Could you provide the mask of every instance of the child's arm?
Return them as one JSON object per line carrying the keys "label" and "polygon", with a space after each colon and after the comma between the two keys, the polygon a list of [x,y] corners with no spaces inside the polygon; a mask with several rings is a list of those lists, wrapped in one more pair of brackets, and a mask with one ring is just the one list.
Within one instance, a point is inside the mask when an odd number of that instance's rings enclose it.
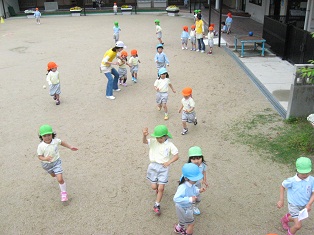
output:
{"label": "child's arm", "polygon": [[284,205],[284,195],[285,189],[281,184],[280,191],[280,198],[278,202],[277,203],[277,208],[279,208],[279,209],[283,207]]}
{"label": "child's arm", "polygon": [[144,144],[148,144],[147,135],[148,137],[148,128],[147,127],[143,129],[143,142]]}
{"label": "child's arm", "polygon": [[310,210],[311,212],[311,207],[314,201],[314,192],[312,192],[312,195],[308,203],[305,208],[307,208],[308,213]]}
{"label": "child's arm", "polygon": [[79,149],[75,147],[74,147],[63,141],[61,141],[61,145],[64,147],[66,147],[72,150],[72,151],[76,151]]}
{"label": "child's arm", "polygon": [[191,107],[191,109],[185,111],[188,113],[192,112],[193,111],[195,107]]}
{"label": "child's arm", "polygon": [[172,84],[169,84],[169,87],[172,89],[173,93],[177,93],[176,92],[173,87]]}
{"label": "child's arm", "polygon": [[206,171],[201,172],[203,173],[203,181],[202,182],[206,187],[207,189],[208,186],[206,174]]}
{"label": "child's arm", "polygon": [[49,162],[54,158],[50,156],[45,157],[42,155],[38,155],[38,158],[42,161],[47,161]]}
{"label": "child's arm", "polygon": [[162,164],[164,165],[162,166],[167,167],[171,164],[179,159],[179,158],[178,154],[175,154],[172,159],[165,163]]}
{"label": "child's arm", "polygon": [[181,113],[181,112],[183,108],[183,104],[181,104],[181,106],[178,112]]}

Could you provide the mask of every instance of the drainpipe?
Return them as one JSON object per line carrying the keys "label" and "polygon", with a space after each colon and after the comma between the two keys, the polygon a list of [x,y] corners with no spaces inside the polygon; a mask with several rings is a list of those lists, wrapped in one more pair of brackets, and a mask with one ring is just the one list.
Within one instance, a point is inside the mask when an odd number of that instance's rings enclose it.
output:
{"label": "drainpipe", "polygon": [[4,15],[4,19],[6,19],[6,13],[4,4],[4,0],[2,0],[3,11]]}
{"label": "drainpipe", "polygon": [[304,29],[305,31],[309,31],[309,22],[311,17],[310,16],[310,10],[312,7],[311,3],[312,4],[313,2],[312,1],[308,1],[307,4],[306,13],[305,20]]}

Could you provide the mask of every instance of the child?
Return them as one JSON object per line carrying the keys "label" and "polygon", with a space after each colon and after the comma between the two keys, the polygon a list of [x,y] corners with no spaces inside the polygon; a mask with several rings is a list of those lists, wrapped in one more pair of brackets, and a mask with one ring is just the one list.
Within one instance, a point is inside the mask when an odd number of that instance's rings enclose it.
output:
{"label": "child", "polygon": [[[156,138],[147,139],[148,133],[148,128],[143,128],[143,143],[148,145],[150,149],[149,154],[150,163],[147,170],[147,178],[151,183],[151,188],[156,191],[157,194],[155,203],[153,209],[156,214],[160,216],[160,204],[164,191],[165,185],[168,181],[169,171],[169,167],[171,164],[179,159],[178,150],[175,145],[168,139],[173,137],[172,136],[165,125],[159,125],[154,128],[154,133],[150,135]],[[170,155],[174,155],[171,159]]]}
{"label": "child", "polygon": [[68,148],[73,151],[77,151],[78,149],[55,137],[56,137],[56,133],[54,133],[50,125],[42,125],[39,130],[39,137],[41,141],[37,148],[37,152],[39,160],[41,160],[41,164],[44,170],[46,170],[52,177],[56,177],[57,181],[59,182],[59,186],[61,191],[61,201],[64,202],[68,200],[66,188],[66,183],[65,183],[62,175],[63,171],[61,164],[61,161],[58,146],[60,145]]}
{"label": "child", "polygon": [[117,15],[117,10],[118,8],[116,3],[114,3],[113,10],[115,15]]}
{"label": "child", "polygon": [[[314,201],[314,177],[309,175],[312,170],[312,163],[310,159],[306,157],[299,157],[296,162],[296,170],[297,172],[295,176],[288,178],[282,182],[280,189],[280,199],[277,204],[278,209],[284,207],[284,192],[287,188],[288,208],[289,212],[281,218],[281,221],[283,229],[288,231],[287,235],[294,235],[297,231],[301,229],[302,225],[302,221],[297,219],[300,211],[306,208],[309,213],[311,211],[311,207]],[[289,226],[288,222],[294,222],[294,225],[291,227]]]}
{"label": "child", "polygon": [[113,39],[115,40],[115,44],[118,40],[119,42],[119,33],[121,30],[117,21],[115,21],[114,23],[113,32],[114,30]]}
{"label": "child", "polygon": [[183,32],[181,34],[181,40],[182,46],[182,50],[186,49],[187,51],[188,47],[187,49],[188,38],[189,40],[188,26],[184,26],[183,28]]}
{"label": "child", "polygon": [[169,61],[166,55],[163,51],[163,45],[161,44],[159,44],[156,46],[157,52],[155,56],[155,59],[154,59],[156,63],[157,69],[157,78],[159,78],[159,70],[162,68],[166,68],[166,66],[169,66]]}
{"label": "child", "polygon": [[156,28],[156,32],[157,38],[159,42],[159,43],[163,45],[164,43],[162,41],[162,28],[160,26],[160,20],[157,19],[153,22],[155,22]]}
{"label": "child", "polygon": [[56,105],[60,105],[60,96],[61,92],[60,83],[59,73],[57,70],[58,65],[54,62],[49,62],[47,66],[47,72],[49,72],[45,75],[47,75],[46,79],[49,85],[50,89],[49,93],[51,94],[49,95],[54,97],[52,98],[56,101]]}
{"label": "child", "polygon": [[132,51],[131,49],[131,58],[129,60],[129,65],[131,66],[130,71],[132,76],[132,80],[134,83],[138,83],[137,82],[138,77],[137,79],[138,68],[140,61],[138,58],[138,54],[137,50],[133,49]]}
{"label": "child", "polygon": [[168,94],[168,87],[170,87],[172,89],[173,93],[177,93],[176,92],[173,87],[169,78],[169,76],[166,69],[165,68],[161,68],[159,71],[159,78],[155,81],[154,85],[156,92],[157,90],[156,98],[157,106],[157,110],[160,111],[163,106],[163,108],[165,113],[164,120],[168,120],[169,119],[167,106]]}
{"label": "child", "polygon": [[181,134],[183,135],[187,134],[188,130],[187,126],[187,122],[190,123],[194,122],[194,125],[197,125],[197,120],[195,110],[195,103],[192,97],[192,89],[189,87],[187,87],[182,90],[182,94],[184,97],[181,101],[181,106],[179,110],[179,112],[180,114],[183,109],[181,120],[182,119],[183,130],[182,130]]}
{"label": "child", "polygon": [[221,32],[223,33],[227,33],[227,27],[224,21],[221,23]]}
{"label": "child", "polygon": [[190,35],[189,40],[190,38],[191,44],[192,46],[191,51],[196,51],[196,38],[195,25],[192,25],[191,28]]}
{"label": "child", "polygon": [[[192,163],[186,163],[182,168],[182,172],[183,176],[181,180],[176,193],[175,194],[173,199],[175,203],[177,218],[178,216],[179,223],[174,226],[174,232],[188,235],[192,235],[193,233],[194,226],[193,205],[196,201],[200,193],[201,193],[207,190],[204,188],[197,188],[195,183],[203,178],[203,174],[199,171],[198,166]],[[185,229],[185,225],[188,227]]]}
{"label": "child", "polygon": [[118,71],[119,75],[119,84],[125,86],[126,88],[127,84],[126,82],[127,80],[127,67],[125,66],[129,66],[128,62],[127,61],[127,56],[128,56],[127,52],[123,50],[120,54],[120,58],[118,60],[119,67]]}
{"label": "child", "polygon": [[231,26],[233,19],[232,18],[232,14],[229,12],[227,15],[227,17],[225,21],[225,22],[227,29],[227,34],[231,33]]}
{"label": "child", "polygon": [[[203,175],[203,179],[202,181],[200,180],[196,182],[195,186],[199,188],[201,188],[202,184],[204,184],[207,189],[208,186],[207,179],[206,175],[207,165],[205,160],[204,159],[201,148],[197,146],[193,146],[188,150],[189,158],[188,163],[192,163],[197,165],[199,170]],[[194,204],[193,211],[193,212],[195,215],[199,215],[200,213],[200,212],[199,208],[195,205]],[[196,203],[199,203],[201,201],[201,197],[199,196],[196,201]]]}
{"label": "child", "polygon": [[39,24],[40,24],[40,21],[41,13],[40,13],[38,8],[37,7],[35,13],[34,11],[34,16],[36,19],[36,23]]}
{"label": "child", "polygon": [[212,54],[213,47],[214,43],[214,29],[211,25],[208,29],[209,30],[207,38],[208,38],[208,40],[209,52],[206,54]]}

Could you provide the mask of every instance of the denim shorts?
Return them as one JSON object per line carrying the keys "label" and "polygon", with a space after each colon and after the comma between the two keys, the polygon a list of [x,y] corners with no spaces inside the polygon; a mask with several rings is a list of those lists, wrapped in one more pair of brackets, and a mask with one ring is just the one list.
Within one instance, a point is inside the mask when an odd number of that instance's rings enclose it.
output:
{"label": "denim shorts", "polygon": [[49,174],[53,174],[53,173],[57,175],[58,174],[62,174],[63,172],[62,166],[61,163],[62,163],[60,158],[58,159],[54,162],[48,163],[43,163],[42,161],[42,168],[48,172]]}

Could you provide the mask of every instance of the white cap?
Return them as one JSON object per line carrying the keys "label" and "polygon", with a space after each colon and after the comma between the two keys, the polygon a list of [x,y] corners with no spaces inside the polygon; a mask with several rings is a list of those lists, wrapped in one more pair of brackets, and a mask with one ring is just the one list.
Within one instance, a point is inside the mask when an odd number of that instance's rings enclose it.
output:
{"label": "white cap", "polygon": [[126,49],[126,47],[122,41],[117,41],[115,45],[117,47],[123,48]]}

